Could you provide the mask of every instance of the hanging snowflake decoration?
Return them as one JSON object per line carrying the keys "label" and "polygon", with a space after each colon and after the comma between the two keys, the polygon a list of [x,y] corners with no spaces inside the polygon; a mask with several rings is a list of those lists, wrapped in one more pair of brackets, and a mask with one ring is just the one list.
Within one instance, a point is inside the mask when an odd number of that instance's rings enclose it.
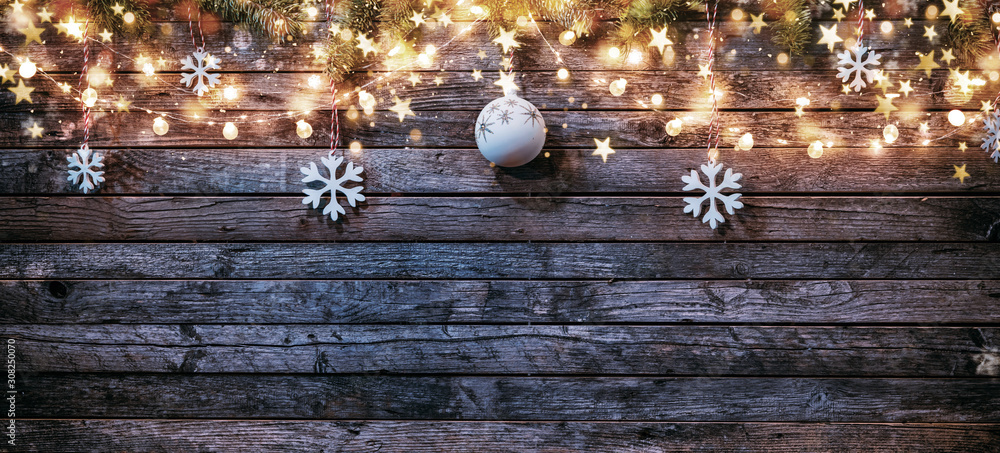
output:
{"label": "hanging snowflake decoration", "polygon": [[880,65],[880,56],[863,45],[858,45],[852,49],[847,49],[837,55],[839,59],[837,77],[841,78],[842,82],[847,82],[853,74],[854,78],[849,85],[856,92],[860,92],[862,88],[868,86],[862,78],[867,79],[867,83],[874,83],[876,73],[874,68],[868,68],[868,65]]}
{"label": "hanging snowflake decoration", "polygon": [[700,197],[686,197],[682,200],[687,204],[684,209],[685,213],[693,212],[695,219],[700,215],[703,203],[709,200],[709,208],[703,219],[703,223],[708,222],[713,230],[718,224],[726,221],[718,209],[716,200],[721,201],[725,207],[728,214],[733,215],[735,209],[739,209],[744,206],[737,198],[742,197],[740,193],[721,195],[721,189],[738,189],[742,186],[736,182],[743,176],[739,173],[733,174],[732,169],[727,169],[721,184],[716,185],[716,175],[722,168],[722,163],[716,164],[709,163],[701,165],[702,172],[706,175],[709,182],[709,186],[704,185],[696,171],[692,169],[690,176],[683,176],[681,180],[687,184],[682,191],[701,190],[706,194]]}
{"label": "hanging snowflake decoration", "polygon": [[984,119],[984,128],[986,135],[981,146],[987,153],[992,152],[990,156],[996,163],[1000,158],[1000,117],[995,111],[987,113]]}
{"label": "hanging snowflake decoration", "polygon": [[203,51],[196,51],[190,56],[188,56],[180,62],[183,63],[182,70],[190,70],[194,72],[182,74],[181,83],[190,88],[194,84],[194,91],[198,96],[202,96],[206,92],[212,87],[219,83],[219,74],[208,74],[209,70],[220,70],[219,59]]}
{"label": "hanging snowflake decoration", "polygon": [[330,201],[322,212],[324,215],[330,214],[332,220],[337,221],[338,214],[346,214],[345,210],[337,201],[337,192],[342,193],[351,207],[356,207],[356,202],[365,200],[365,196],[359,193],[364,187],[345,188],[342,184],[347,181],[363,182],[363,180],[359,175],[363,172],[363,167],[354,167],[354,164],[349,162],[346,167],[342,177],[336,178],[336,171],[343,161],[343,157],[322,157],[321,162],[328,168],[330,174],[329,178],[321,176],[314,162],[310,162],[309,167],[301,167],[301,172],[306,175],[301,181],[307,183],[315,181],[325,182],[326,186],[320,190],[310,189],[304,189],[305,196],[303,204],[311,204],[314,209],[319,207],[323,194],[330,192]]}
{"label": "hanging snowflake decoration", "polygon": [[83,144],[78,151],[67,158],[69,165],[69,177],[66,179],[75,184],[79,184],[80,189],[85,193],[91,190],[95,189],[96,185],[104,181],[103,172],[95,170],[104,167],[102,161],[104,157],[95,152],[92,153],[87,144]]}

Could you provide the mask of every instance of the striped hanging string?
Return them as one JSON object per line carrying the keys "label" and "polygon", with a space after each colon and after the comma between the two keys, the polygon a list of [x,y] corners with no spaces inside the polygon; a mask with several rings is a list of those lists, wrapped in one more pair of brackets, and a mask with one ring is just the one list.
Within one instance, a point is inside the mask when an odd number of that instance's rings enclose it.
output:
{"label": "striped hanging string", "polygon": [[[83,34],[84,47],[83,66],[80,73],[80,77],[78,83],[78,90],[81,94],[81,102],[84,119],[84,136],[82,148],[89,149],[89,142],[91,119],[91,107],[87,106],[83,98],[82,93],[90,88],[89,71],[89,58],[90,54],[88,34],[89,28],[89,17],[84,25]],[[84,81],[86,81],[86,89],[82,89]]]}
{"label": "striped hanging string", "polygon": [[[335,83],[332,76],[330,80],[331,110],[331,122],[329,152],[329,156],[332,157],[338,146],[340,133],[338,109],[337,104],[337,92]],[[333,16],[334,0],[327,0],[325,3],[325,12],[326,14],[328,34],[332,32],[329,25]],[[328,56],[327,64],[329,65],[331,61],[330,56]]]}
{"label": "striped hanging string", "polygon": [[[857,44],[860,48],[864,34],[864,21],[865,15],[864,4],[864,0],[859,0],[858,12],[857,29],[857,33],[858,37],[857,40]],[[860,55],[857,57],[860,58]]]}
{"label": "striped hanging string", "polygon": [[[992,31],[994,34],[995,40],[997,44],[997,53],[1000,58],[1000,27],[994,26]],[[994,114],[1000,114],[1000,106],[997,104],[1000,103],[1000,90],[997,95],[993,102],[993,108]],[[995,11],[994,8],[990,8],[993,10]]]}
{"label": "striped hanging string", "polygon": [[721,121],[717,101],[715,75],[714,69],[716,37],[716,19],[719,1],[716,0],[710,9],[706,4],[706,16],[708,24],[709,37],[708,62],[707,69],[710,75],[710,88],[712,107],[711,120],[710,120],[707,149],[709,161],[714,164],[718,156],[718,146],[721,134]]}
{"label": "striped hanging string", "polygon": [[200,9],[198,10],[197,19],[197,26],[199,32],[199,36],[201,41],[201,46],[199,47],[195,39],[194,34],[194,25],[192,19],[191,9],[191,5],[188,3],[189,31],[193,46],[195,47],[198,52],[203,52],[205,47],[205,40],[203,32],[202,25],[200,18]]}

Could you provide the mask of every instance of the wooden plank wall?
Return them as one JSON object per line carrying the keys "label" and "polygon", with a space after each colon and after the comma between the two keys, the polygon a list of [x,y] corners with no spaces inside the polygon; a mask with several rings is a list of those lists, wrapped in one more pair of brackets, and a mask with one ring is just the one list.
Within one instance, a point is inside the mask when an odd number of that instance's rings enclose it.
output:
{"label": "wooden plank wall", "polygon": [[[911,110],[892,114],[901,138],[877,150],[868,146],[886,124],[873,95],[844,95],[835,77],[835,58],[820,45],[780,66],[769,33],[754,34],[747,24],[726,22],[717,68],[723,99],[723,162],[743,173],[745,207],[714,232],[683,212],[681,176],[704,162],[703,80],[695,74],[706,44],[701,20],[671,25],[678,57],[666,66],[651,49],[637,65],[614,64],[602,57],[605,43],[594,37],[560,49],[564,63],[558,64],[538,32],[554,43],[560,28],[545,22],[525,30],[514,59],[523,96],[541,109],[548,125],[547,156],[515,170],[491,167],[476,151],[471,123],[493,97],[500,54],[481,25],[441,50],[416,86],[379,62],[350,78],[348,87],[386,76],[374,89],[379,101],[375,114],[341,122],[343,136],[364,146],[349,157],[365,168],[366,201],[339,223],[303,206],[299,168],[325,154],[329,113],[325,93],[305,83],[319,71],[306,55],[322,24],[295,45],[270,46],[225,23],[209,36],[210,49],[223,59],[223,84],[239,86],[241,98],[233,103],[178,91],[176,61],[192,50],[184,22],[162,22],[150,42],[96,46],[97,60],[117,68],[113,92],[133,102],[129,113],[97,112],[90,145],[106,154],[107,181],[97,194],[82,196],[65,181],[65,157],[82,141],[80,109],[51,83],[36,79],[32,104],[14,104],[11,92],[0,93],[0,330],[17,345],[19,448],[40,451],[536,451],[1000,451],[1000,168],[979,152],[979,126],[962,127],[951,138],[922,143],[950,131],[944,113],[958,107],[971,116],[998,90],[992,81],[962,105],[949,96],[945,67],[925,77],[912,54],[929,51],[923,21],[870,39],[895,77],[912,79],[916,92],[895,102]],[[42,63],[57,81],[73,79],[81,47],[48,30],[46,46],[21,47],[22,34],[4,33],[3,47]],[[238,139],[225,141],[219,124],[173,122],[167,136],[154,136],[149,109],[182,113],[199,107],[208,119],[221,112],[266,120],[241,125]],[[142,53],[171,61],[161,80],[148,80],[125,57]],[[315,133],[306,140],[294,135],[294,119],[279,117],[292,103],[309,110]],[[471,21],[425,31],[423,42],[442,44]],[[415,115],[401,122],[388,109],[393,96],[411,100]],[[605,163],[592,154],[594,138],[609,138],[616,151]],[[805,147],[817,138],[834,144],[821,159],[807,159]],[[669,137],[663,125],[676,116],[688,116],[681,136]],[[748,131],[756,138],[752,151],[731,151],[737,137]],[[629,80],[625,97],[610,96],[607,84],[620,76]],[[665,109],[652,111],[635,101],[663,93]],[[799,96],[813,99],[801,119],[792,111]],[[951,166],[965,164],[972,177],[960,185]],[[31,138],[24,129],[35,122],[46,128],[42,138]],[[557,83],[555,70],[570,69],[571,81]]]}

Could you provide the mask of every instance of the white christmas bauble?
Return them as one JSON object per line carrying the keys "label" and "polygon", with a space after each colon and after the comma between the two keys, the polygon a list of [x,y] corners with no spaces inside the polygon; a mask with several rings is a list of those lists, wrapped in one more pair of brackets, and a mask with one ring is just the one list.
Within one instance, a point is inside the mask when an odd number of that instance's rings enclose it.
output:
{"label": "white christmas bauble", "polygon": [[539,111],[529,102],[513,95],[509,95],[490,102],[481,112],[475,124],[476,143],[483,156],[497,165],[505,167],[514,167],[523,165],[534,159],[542,149],[545,139],[545,123]]}

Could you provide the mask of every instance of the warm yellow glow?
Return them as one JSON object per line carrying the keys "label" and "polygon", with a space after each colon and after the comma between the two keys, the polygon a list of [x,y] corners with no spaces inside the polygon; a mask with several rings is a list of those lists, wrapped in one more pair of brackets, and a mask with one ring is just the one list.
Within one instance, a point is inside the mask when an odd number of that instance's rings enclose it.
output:
{"label": "warm yellow glow", "polygon": [[780,64],[787,64],[789,61],[789,57],[786,53],[782,52],[777,55],[777,62]]}
{"label": "warm yellow glow", "polygon": [[752,136],[750,133],[746,133],[738,140],[737,147],[745,151],[752,149],[754,145],[754,141]]}
{"label": "warm yellow glow", "polygon": [[886,126],[883,130],[883,136],[886,143],[892,143],[899,137],[899,132],[898,128],[894,125],[891,124]]}
{"label": "warm yellow glow", "polygon": [[223,91],[223,97],[227,100],[234,100],[238,97],[238,92],[236,88],[231,86],[227,86]]}
{"label": "warm yellow glow", "polygon": [[800,97],[796,99],[796,105],[804,107],[810,105],[810,99],[805,97]]}
{"label": "warm yellow glow", "polygon": [[306,9],[306,11],[308,16],[312,19],[316,18],[318,15],[318,10],[315,6],[311,6]]}
{"label": "warm yellow glow", "polygon": [[238,128],[231,122],[226,122],[223,129],[223,135],[225,139],[232,140],[238,137]]}
{"label": "warm yellow glow", "polygon": [[650,100],[652,104],[658,106],[662,104],[663,100],[663,99],[662,95],[658,94],[654,94],[653,96],[652,94],[651,100]]}
{"label": "warm yellow glow", "polygon": [[666,131],[668,135],[674,137],[680,134],[683,124],[680,118],[676,118],[666,123]]}
{"label": "warm yellow glow", "polygon": [[925,17],[929,20],[931,20],[936,19],[939,13],[939,10],[937,6],[932,4],[932,5],[928,6],[928,7],[925,12]]}
{"label": "warm yellow glow", "polygon": [[641,63],[643,59],[643,53],[637,49],[633,49],[629,52],[627,60],[629,64],[635,65]]}
{"label": "warm yellow glow", "polygon": [[129,24],[133,24],[135,20],[135,16],[133,12],[128,12],[123,15],[123,19],[124,23]]}
{"label": "warm yellow glow", "polygon": [[430,66],[431,64],[431,60],[429,56],[425,53],[420,53],[417,58],[417,61],[420,66],[425,67],[425,68]]}
{"label": "warm yellow glow", "polygon": [[565,68],[560,68],[557,72],[557,78],[560,80],[565,80],[569,78],[569,71]]}
{"label": "warm yellow glow", "polygon": [[809,157],[815,159],[820,158],[823,154],[824,144],[820,141],[816,141],[809,145],[807,152]]}
{"label": "warm yellow glow", "polygon": [[155,73],[155,69],[152,63],[144,63],[143,67],[142,68],[142,72],[147,76],[153,76]]}
{"label": "warm yellow glow", "polygon": [[425,48],[425,53],[430,56],[432,56],[436,54],[436,47],[432,44],[428,44]]}
{"label": "warm yellow glow", "polygon": [[95,89],[91,88],[87,88],[82,92],[81,96],[81,100],[87,108],[92,107],[95,105],[98,98],[98,95]]}
{"label": "warm yellow glow", "polygon": [[744,12],[741,9],[737,8],[732,11],[731,16],[734,21],[739,21],[743,20],[744,16]]}
{"label": "warm yellow glow", "polygon": [[959,110],[955,109],[956,110],[951,110],[948,114],[948,122],[954,126],[962,126],[965,122],[965,116],[963,112]]}
{"label": "warm yellow glow", "polygon": [[621,56],[621,52],[619,48],[614,46],[610,48],[609,47],[608,53],[609,57],[615,59],[619,58]]}
{"label": "warm yellow glow", "polygon": [[891,33],[893,29],[893,24],[889,21],[883,21],[880,27],[882,33],[887,34]]}
{"label": "warm yellow glow", "polygon": [[621,96],[625,92],[627,83],[625,79],[621,78],[610,83],[609,89],[610,93],[615,96]]}
{"label": "warm yellow glow", "polygon": [[484,14],[484,10],[481,6],[477,5],[473,5],[475,6],[470,7],[469,12],[475,15],[480,15]]}
{"label": "warm yellow glow", "polygon": [[319,89],[322,85],[322,80],[320,76],[318,75],[311,75],[308,80],[308,84],[311,88],[315,89]]}
{"label": "warm yellow glow", "polygon": [[528,23],[528,18],[524,16],[520,16],[516,18],[516,23],[518,26],[523,27],[527,25]]}
{"label": "warm yellow glow", "polygon": [[571,30],[566,30],[559,35],[559,41],[562,45],[566,46],[570,46],[575,42],[576,38],[576,33]]}
{"label": "warm yellow glow", "polygon": [[25,58],[24,62],[22,62],[19,68],[18,72],[21,77],[25,79],[29,79],[35,75],[37,71],[36,65],[27,58]]}
{"label": "warm yellow glow", "polygon": [[370,115],[372,114],[376,105],[376,99],[373,95],[363,90],[358,93],[359,103],[364,110],[365,114]]}
{"label": "warm yellow glow", "polygon": [[161,117],[156,117],[153,122],[153,132],[157,135],[165,135],[169,130],[169,124]]}
{"label": "warm yellow glow", "polygon": [[357,153],[361,151],[362,147],[361,143],[358,141],[352,141],[349,146],[350,151],[354,153]]}
{"label": "warm yellow glow", "polygon": [[313,131],[312,127],[309,123],[304,120],[299,120],[296,124],[296,132],[299,137],[304,139],[308,138],[312,135]]}
{"label": "warm yellow glow", "polygon": [[994,12],[991,17],[991,20],[995,23],[996,23],[1000,24],[1000,12]]}

